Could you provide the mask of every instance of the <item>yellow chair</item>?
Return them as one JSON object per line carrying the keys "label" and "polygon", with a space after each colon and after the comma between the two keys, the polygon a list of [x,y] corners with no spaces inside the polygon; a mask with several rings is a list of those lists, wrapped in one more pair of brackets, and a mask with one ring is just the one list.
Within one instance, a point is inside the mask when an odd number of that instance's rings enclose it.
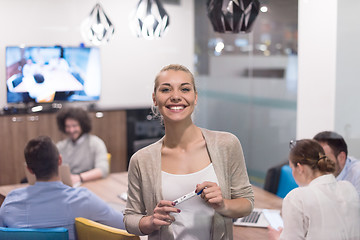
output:
{"label": "yellow chair", "polygon": [[79,240],[97,240],[101,239],[112,240],[140,240],[140,237],[132,234],[130,234],[125,230],[119,229],[104,225],[105,224],[98,223],[88,219],[80,217],[76,218],[75,219],[75,223],[77,238]]}
{"label": "yellow chair", "polygon": [[107,153],[107,158],[109,166],[109,171],[111,167],[111,160],[112,156],[111,153]]}

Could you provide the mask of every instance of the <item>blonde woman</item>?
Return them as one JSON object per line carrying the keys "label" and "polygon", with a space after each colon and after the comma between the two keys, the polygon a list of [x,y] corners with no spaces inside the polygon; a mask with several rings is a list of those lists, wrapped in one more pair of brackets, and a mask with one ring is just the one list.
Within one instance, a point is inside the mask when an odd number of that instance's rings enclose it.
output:
{"label": "blonde woman", "polygon": [[[232,218],[246,216],[252,211],[254,199],[253,192],[248,177],[242,150],[239,140],[231,133],[212,131],[197,127],[193,122],[191,116],[194,110],[198,98],[193,75],[186,67],[179,65],[170,65],[163,68],[156,77],[153,95],[153,103],[161,115],[165,130],[165,135],[160,141],[140,150],[132,156],[129,166],[129,180],[128,197],[124,220],[128,232],[140,235],[148,235],[150,239],[212,239],[216,240],[225,239],[233,239],[232,232]],[[174,200],[190,192],[195,192],[200,194],[175,206]]]}

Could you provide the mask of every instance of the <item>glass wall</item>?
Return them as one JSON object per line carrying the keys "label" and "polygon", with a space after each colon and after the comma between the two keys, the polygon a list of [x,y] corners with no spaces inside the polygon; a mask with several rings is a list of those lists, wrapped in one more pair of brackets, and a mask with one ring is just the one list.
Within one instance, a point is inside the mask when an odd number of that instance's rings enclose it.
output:
{"label": "glass wall", "polygon": [[297,0],[283,0],[261,1],[262,10],[259,14],[251,32],[235,34],[214,32],[211,24],[207,16],[207,0],[195,0],[195,74],[199,95],[198,103],[194,118],[195,124],[209,129],[227,131],[236,135],[241,141],[251,182],[262,187],[267,169],[280,163],[287,161],[289,139],[295,139],[296,133],[297,66]]}

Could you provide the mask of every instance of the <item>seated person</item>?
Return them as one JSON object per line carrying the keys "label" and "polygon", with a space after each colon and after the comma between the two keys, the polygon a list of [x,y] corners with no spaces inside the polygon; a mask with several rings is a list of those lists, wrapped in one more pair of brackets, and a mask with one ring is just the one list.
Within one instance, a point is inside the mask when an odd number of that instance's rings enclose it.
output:
{"label": "seated person", "polygon": [[21,228],[43,228],[64,227],[69,230],[69,240],[75,239],[75,235],[74,230],[76,217],[82,217],[108,225],[117,228],[124,229],[123,217],[122,213],[116,211],[109,206],[102,200],[87,189],[81,187],[77,188],[73,188],[63,184],[58,173],[58,168],[62,163],[62,159],[55,145],[49,137],[43,136],[29,141],[24,151],[26,161],[29,171],[35,174],[36,178],[36,183],[27,187],[14,190],[9,193],[5,199],[0,209],[0,227]]}
{"label": "seated person", "polygon": [[355,187],[360,197],[360,161],[352,157],[348,157],[348,152],[347,145],[345,141],[342,136],[334,132],[329,131],[325,131],[321,132],[314,136],[314,139],[318,141],[324,149],[326,156],[335,163],[335,170],[334,174],[337,180],[346,180],[352,183]]}
{"label": "seated person", "polygon": [[109,165],[107,157],[107,150],[104,142],[97,136],[89,134],[91,127],[91,122],[90,118],[85,110],[81,108],[64,108],[57,114],[57,123],[60,130],[69,137],[57,143],[57,146],[62,157],[64,163],[69,165],[72,175],[73,184],[97,179],[106,177],[109,171]]}
{"label": "seated person", "polygon": [[351,239],[360,239],[360,206],[359,197],[353,185],[347,181],[337,181],[332,173],[335,169],[335,164],[325,154],[324,150],[317,141],[309,139],[303,139],[295,142],[290,152],[289,158],[289,162],[295,180],[300,187],[294,189],[284,198],[282,210],[282,215],[284,222],[284,229],[276,230],[269,226],[269,239],[289,239],[293,240],[300,239],[324,239],[328,240]]}

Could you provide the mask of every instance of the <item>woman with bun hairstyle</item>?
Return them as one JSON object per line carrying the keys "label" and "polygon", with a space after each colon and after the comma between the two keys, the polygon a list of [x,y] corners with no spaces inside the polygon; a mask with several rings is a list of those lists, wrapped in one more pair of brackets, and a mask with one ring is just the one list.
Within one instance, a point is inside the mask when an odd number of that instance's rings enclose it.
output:
{"label": "woman with bun hairstyle", "polygon": [[324,150],[319,143],[314,140],[308,139],[290,142],[291,150],[289,156],[289,163],[295,180],[300,187],[292,190],[284,199],[282,209],[282,215],[284,222],[284,229],[275,230],[269,226],[269,239],[289,239],[293,240],[302,239],[332,240],[347,239],[351,240],[360,239],[360,208],[359,197],[353,185],[347,181],[337,181],[332,173],[335,171],[335,164],[325,156]]}

